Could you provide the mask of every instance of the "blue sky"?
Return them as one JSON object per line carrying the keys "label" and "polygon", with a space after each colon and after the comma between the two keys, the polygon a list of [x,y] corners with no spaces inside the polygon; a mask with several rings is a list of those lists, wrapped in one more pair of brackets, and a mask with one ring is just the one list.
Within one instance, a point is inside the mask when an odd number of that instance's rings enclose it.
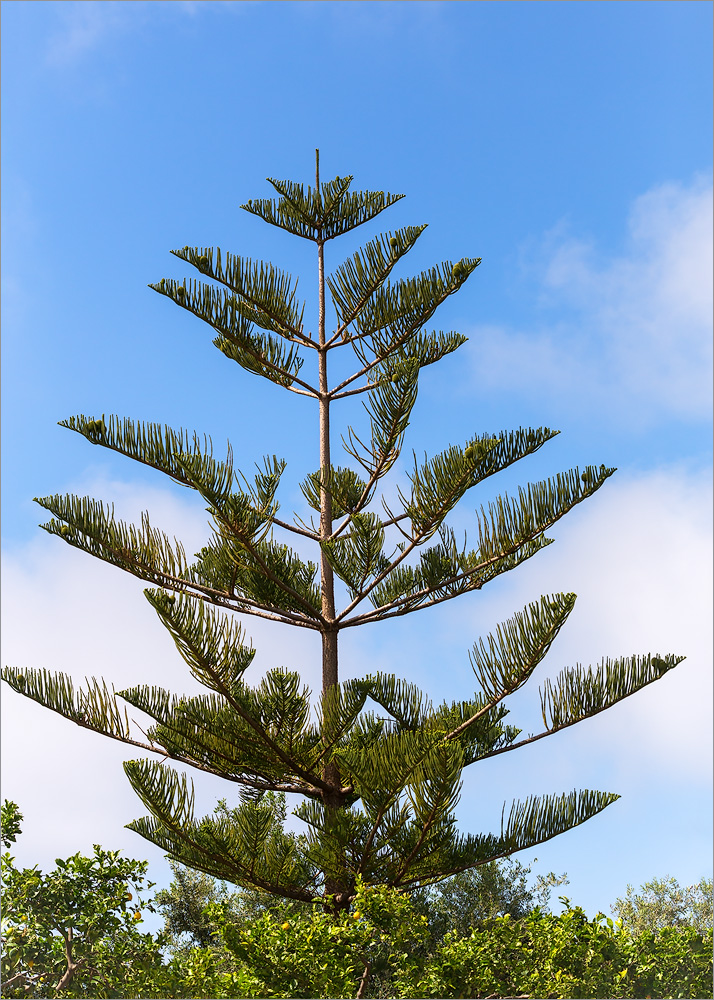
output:
{"label": "blue sky", "polygon": [[[323,178],[353,173],[356,187],[406,193],[382,227],[430,223],[401,272],[408,275],[443,259],[481,255],[483,263],[466,287],[436,314],[439,328],[465,332],[470,343],[424,376],[406,447],[432,453],[475,432],[548,424],[563,431],[546,449],[462,504],[453,523],[468,531],[474,508],[504,489],[591,462],[618,466],[618,474],[552,532],[557,544],[485,591],[344,640],[345,677],[379,665],[421,683],[434,698],[468,697],[474,689],[466,652],[477,638],[542,593],[574,590],[580,597],[572,618],[532,683],[512,701],[512,722],[536,730],[538,680],[576,662],[648,651],[686,653],[687,661],[659,684],[579,727],[483,765],[467,779],[458,813],[464,831],[497,829],[503,799],[582,786],[618,792],[624,797],[590,823],[520,857],[540,860],[534,871],[568,871],[567,894],[593,914],[650,877],[672,874],[686,885],[711,872],[711,5],[698,2],[298,2],[22,2],[2,3],[3,221],[3,663],[103,675],[117,686],[148,681],[188,690],[191,681],[141,594],[141,584],[43,534],[32,497],[71,491],[114,501],[123,516],[148,508],[156,522],[196,546],[207,534],[202,505],[158,478],[56,426],[71,413],[115,413],[208,432],[219,448],[228,436],[244,468],[269,453],[288,458],[282,508],[303,509],[297,483],[318,464],[315,418],[308,405],[231,365],[210,344],[209,330],[147,289],[147,283],[188,272],[168,251],[186,244],[217,246],[294,271],[313,323],[316,271],[310,248],[238,209],[242,201],[271,195],[265,176],[310,182],[319,145]],[[17,856],[44,865],[97,842],[150,860],[156,882],[166,882],[162,855],[123,826],[142,812],[121,771],[123,750],[3,691],[3,795],[17,800],[27,819]],[[317,652],[312,639],[246,620],[257,649],[256,672],[282,663],[317,681]],[[376,223],[329,247],[328,268],[380,229]],[[207,811],[227,789],[198,780],[198,800]]]}

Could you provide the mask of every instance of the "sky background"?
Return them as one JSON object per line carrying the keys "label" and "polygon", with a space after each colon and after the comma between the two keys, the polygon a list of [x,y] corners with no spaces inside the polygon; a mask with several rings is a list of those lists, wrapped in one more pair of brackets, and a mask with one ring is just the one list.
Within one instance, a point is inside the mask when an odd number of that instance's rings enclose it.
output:
{"label": "sky background", "polygon": [[[539,873],[568,873],[567,895],[593,915],[654,875],[690,884],[712,872],[711,277],[711,4],[697,2],[281,2],[20,2],[2,3],[3,364],[2,369],[2,663],[103,676],[117,688],[143,682],[192,691],[188,670],[142,595],[142,583],[46,535],[34,496],[71,492],[115,502],[118,515],[134,519],[142,509],[194,552],[209,532],[203,505],[178,487],[56,425],[71,414],[115,414],[210,433],[219,452],[229,438],[240,469],[275,453],[289,460],[280,496],[284,508],[306,513],[298,482],[317,466],[316,415],[307,402],[243,371],[212,348],[209,329],[147,288],[149,282],[190,273],[169,251],[187,244],[216,246],[299,273],[308,327],[315,322],[316,269],[313,248],[240,210],[241,202],[272,195],[266,176],[312,182],[315,147],[320,147],[322,179],[353,173],[354,186],[408,195],[380,219],[327,248],[328,269],[382,229],[430,223],[399,275],[405,276],[448,258],[483,257],[477,273],[435,316],[437,328],[465,333],[469,344],[424,374],[405,448],[432,454],[475,433],[546,424],[563,432],[540,452],[466,497],[451,522],[461,531],[474,524],[473,509],[504,490],[588,463],[618,466],[617,476],[549,533],[557,543],[479,593],[394,621],[342,634],[343,677],[384,668],[422,685],[435,700],[471,697],[475,686],[467,655],[474,641],[541,594],[575,591],[577,608],[532,682],[510,701],[510,722],[538,731],[538,682],[568,665],[635,653],[682,653],[688,658],[662,681],[593,720],[468,771],[457,815],[464,832],[498,831],[503,800],[582,787],[619,792],[623,798],[583,826],[518,857]],[[88,733],[3,688],[2,795],[18,802],[26,820],[16,857],[42,867],[95,843],[150,861],[150,875],[161,886],[171,877],[162,853],[123,826],[145,812],[121,771],[131,749]],[[258,650],[252,675],[283,664],[317,684],[319,652],[313,636],[248,617],[244,623]],[[208,811],[234,788],[197,777],[197,808]],[[337,430],[361,420],[359,402],[338,417]]]}

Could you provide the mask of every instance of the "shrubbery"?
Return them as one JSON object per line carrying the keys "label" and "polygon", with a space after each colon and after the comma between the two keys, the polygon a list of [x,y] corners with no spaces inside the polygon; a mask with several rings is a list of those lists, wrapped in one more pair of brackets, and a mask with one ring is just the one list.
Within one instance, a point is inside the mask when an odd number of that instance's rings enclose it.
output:
{"label": "shrubbery", "polygon": [[486,920],[464,937],[451,931],[434,951],[430,951],[428,920],[417,912],[408,898],[379,887],[360,887],[352,914],[335,921],[316,908],[313,913],[281,922],[267,913],[250,926],[236,927],[217,905],[212,911],[220,926],[226,948],[254,979],[254,997],[344,997],[356,995],[365,969],[371,974],[364,996],[404,998],[419,997],[512,997],[559,998],[712,997],[712,929],[701,935],[692,927],[667,928],[634,936],[602,913],[590,921],[581,909],[570,907],[557,916],[537,908],[519,920],[507,915]]}
{"label": "shrubbery", "polygon": [[[147,862],[128,861],[98,847],[90,859],[77,854],[46,875],[36,869],[18,869],[9,853],[3,854],[2,990],[3,997],[262,998],[454,998],[458,997],[607,998],[712,998],[711,881],[682,891],[672,878],[645,884],[642,897],[628,891],[627,923],[598,914],[593,920],[563,897],[565,911],[557,916],[544,909],[550,887],[566,881],[551,874],[530,891],[525,876],[531,871],[513,859],[465,874],[414,898],[383,887],[360,884],[350,913],[327,914],[322,905],[291,904],[244,892],[230,893],[202,874],[174,866],[174,883],[150,902],[140,899]],[[164,913],[166,931],[156,936],[140,932],[140,910],[155,905]],[[13,803],[3,805],[3,839],[7,847],[19,833],[21,816]],[[662,926],[662,916],[677,907],[676,926]],[[623,910],[622,899],[612,909]]]}

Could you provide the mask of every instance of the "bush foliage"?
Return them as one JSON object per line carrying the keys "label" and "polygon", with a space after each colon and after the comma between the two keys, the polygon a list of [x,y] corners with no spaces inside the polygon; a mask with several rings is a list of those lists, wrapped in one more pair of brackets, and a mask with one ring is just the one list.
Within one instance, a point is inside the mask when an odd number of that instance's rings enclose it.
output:
{"label": "bush foliage", "polygon": [[[564,896],[565,911],[556,916],[545,908],[551,888],[567,880],[551,873],[529,890],[526,877],[531,871],[513,859],[461,875],[427,892],[410,895],[385,887],[358,883],[356,898],[349,912],[328,913],[322,904],[287,903],[249,892],[231,892],[199,873],[174,865],[174,883],[151,900],[142,899],[147,863],[129,860],[97,846],[91,858],[76,854],[48,873],[17,867],[9,852],[3,853],[2,997],[169,998],[457,998],[712,998],[711,880],[683,891],[671,877],[645,884],[642,896],[628,891],[628,908],[615,904],[628,920],[614,920],[601,913],[591,920]],[[2,805],[3,841],[6,847],[15,841],[22,817],[15,804]],[[140,931],[142,909],[162,911],[167,929],[157,936]],[[662,914],[674,914],[674,925],[662,926]]]}

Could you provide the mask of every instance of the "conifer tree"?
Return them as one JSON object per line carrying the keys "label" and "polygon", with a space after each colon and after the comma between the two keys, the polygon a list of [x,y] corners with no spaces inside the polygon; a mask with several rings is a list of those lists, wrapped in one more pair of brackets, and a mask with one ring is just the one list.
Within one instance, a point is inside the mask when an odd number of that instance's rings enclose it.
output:
{"label": "conifer tree", "polygon": [[[527,737],[506,721],[505,699],[528,681],[573,610],[575,594],[541,596],[474,645],[470,658],[479,688],[453,703],[432,704],[409,680],[380,672],[341,682],[337,666],[340,631],[414,613],[474,591],[533,556],[550,542],[545,532],[577,504],[593,495],[616,470],[601,465],[571,470],[505,495],[476,511],[474,547],[459,542],[447,518],[469,491],[551,441],[557,431],[546,428],[477,433],[420,462],[415,456],[393,502],[378,497],[378,489],[400,456],[423,369],[457,351],[466,337],[427,329],[436,308],[470,280],[481,258],[444,262],[414,277],[391,277],[425,230],[420,224],[377,235],[328,273],[325,245],[374,219],[403,196],[376,191],[353,192],[350,177],[320,182],[318,153],[315,186],[270,179],[278,198],[246,202],[244,210],[315,245],[318,277],[317,330],[307,330],[295,279],[271,265],[200,246],[173,251],[200,277],[162,280],[149,287],[210,326],[217,349],[246,372],[315,402],[319,466],[300,486],[314,518],[280,518],[278,497],[285,459],[268,455],[251,478],[234,470],[231,450],[216,458],[210,440],[196,433],[115,417],[72,416],[61,425],[164,475],[201,495],[212,515],[212,538],[193,561],[143,514],[141,525],[126,524],[93,498],[55,495],[36,501],[52,515],[44,530],[150,584],[144,593],[206,694],[187,698],[143,683],[117,693],[101,678],[78,690],[69,677],[42,669],[5,668],[3,676],[13,689],[80,725],[153,756],[126,762],[126,775],[150,814],[128,825],[178,862],[245,888],[296,901],[320,900],[335,914],[349,908],[358,879],[410,891],[539,844],[590,819],[619,796],[601,791],[574,791],[515,801],[497,833],[459,834],[453,817],[465,768],[550,736],[608,708],[661,677],[683,657],[640,655],[569,668],[541,687],[543,730]],[[245,615],[319,632],[322,645],[322,691],[313,703],[296,670],[273,668],[256,684],[247,679],[254,653],[238,621]],[[168,762],[233,781],[241,795],[206,819],[194,816],[192,782]],[[343,437],[344,464],[334,463],[330,419],[334,404],[362,400],[367,418]],[[299,794],[303,834],[284,830],[281,793]],[[334,351],[351,355],[354,370],[335,384],[328,364]],[[144,734],[130,723],[125,703],[151,716],[154,725]],[[315,549],[309,561],[288,545],[291,536]]]}

